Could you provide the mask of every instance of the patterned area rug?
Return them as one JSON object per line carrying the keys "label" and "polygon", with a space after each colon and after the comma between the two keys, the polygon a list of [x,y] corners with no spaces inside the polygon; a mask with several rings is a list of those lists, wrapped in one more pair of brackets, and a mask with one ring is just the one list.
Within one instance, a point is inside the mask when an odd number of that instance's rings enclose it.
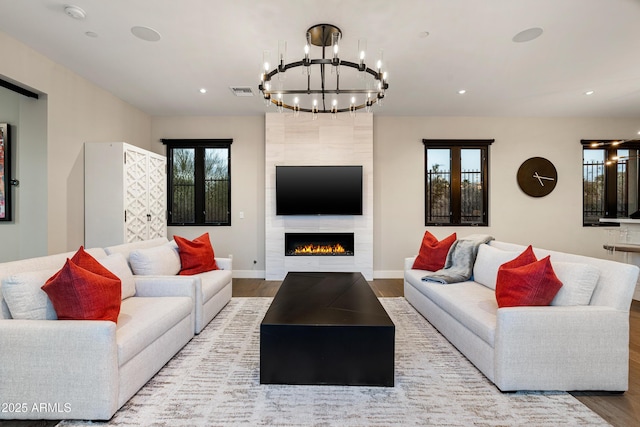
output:
{"label": "patterned area rug", "polygon": [[73,421],[61,422],[59,426],[107,425],[112,426],[393,426],[577,426],[605,426],[609,424],[570,395],[562,392],[540,393],[502,393],[402,298],[380,298],[396,327],[395,387],[298,386],[259,385],[259,326],[272,298],[233,298],[227,307],[141,390],[107,423]]}

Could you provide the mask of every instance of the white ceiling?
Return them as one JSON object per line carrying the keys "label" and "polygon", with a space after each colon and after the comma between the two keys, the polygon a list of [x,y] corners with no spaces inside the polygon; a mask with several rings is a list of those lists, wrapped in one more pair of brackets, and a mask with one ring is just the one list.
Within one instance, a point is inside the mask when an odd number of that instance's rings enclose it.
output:
{"label": "white ceiling", "polygon": [[[258,115],[268,111],[257,91],[263,49],[277,52],[279,40],[287,40],[289,61],[302,59],[305,30],[317,23],[330,23],[342,28],[341,57],[355,61],[358,39],[367,38],[369,65],[382,48],[390,85],[383,107],[375,110],[378,115],[479,116],[565,116],[640,117],[640,0],[379,0],[227,0],[0,0],[0,26],[1,30],[149,114],[154,115]],[[143,41],[131,35],[132,26],[148,26],[158,31],[162,37],[158,42]],[[542,36],[525,44],[511,41],[518,32],[535,26],[544,29]],[[64,4],[80,6],[87,14],[85,20],[75,20],[64,14]],[[234,97],[229,86],[251,86],[255,97]],[[209,90],[205,95],[198,93],[201,86]],[[467,89],[467,93],[459,96],[458,89]],[[95,31],[97,38],[84,35]],[[596,91],[590,96],[583,94],[588,90]]]}

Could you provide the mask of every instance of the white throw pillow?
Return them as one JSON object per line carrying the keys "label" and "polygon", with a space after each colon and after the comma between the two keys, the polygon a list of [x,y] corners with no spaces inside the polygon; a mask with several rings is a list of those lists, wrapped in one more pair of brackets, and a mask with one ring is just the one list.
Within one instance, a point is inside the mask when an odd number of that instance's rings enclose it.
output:
{"label": "white throw pillow", "polygon": [[495,290],[498,270],[501,265],[516,258],[521,252],[506,251],[495,248],[487,244],[483,244],[479,246],[477,255],[473,270],[473,280],[478,283],[483,285],[491,289]]}
{"label": "white throw pillow", "polygon": [[170,242],[159,246],[149,248],[134,250],[129,255],[129,262],[134,274],[139,275],[177,275],[181,268],[180,258],[176,246]]}
{"label": "white throw pillow", "polygon": [[53,276],[59,269],[46,270],[16,274],[6,277],[2,281],[2,291],[4,299],[9,309],[12,318],[16,319],[37,320],[57,320],[57,315],[50,300],[47,295],[41,288],[49,278]]}
{"label": "white throw pillow", "polygon": [[558,278],[563,284],[551,303],[551,305],[562,306],[588,305],[599,278],[600,272],[598,268],[588,264],[564,262],[554,262],[552,259],[552,266],[555,273]]}
{"label": "white throw pillow", "polygon": [[123,300],[135,295],[135,281],[126,259],[122,253],[114,253],[114,254],[98,259],[101,265],[102,265],[110,271],[120,279],[122,284],[122,294],[121,299]]}

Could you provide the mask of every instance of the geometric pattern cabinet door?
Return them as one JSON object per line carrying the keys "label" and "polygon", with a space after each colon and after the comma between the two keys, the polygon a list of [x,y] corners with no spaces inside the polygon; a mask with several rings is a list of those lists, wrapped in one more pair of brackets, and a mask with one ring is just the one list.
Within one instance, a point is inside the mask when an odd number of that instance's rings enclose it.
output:
{"label": "geometric pattern cabinet door", "polygon": [[138,241],[147,240],[148,234],[148,166],[147,153],[143,151],[127,147],[125,151],[124,179],[125,183],[125,242],[128,243]]}
{"label": "geometric pattern cabinet door", "polygon": [[166,237],[166,157],[123,142],[112,143],[85,143],[85,247],[103,247],[161,237]]}
{"label": "geometric pattern cabinet door", "polygon": [[152,239],[160,237],[166,237],[167,231],[167,209],[166,205],[167,201],[167,195],[166,186],[167,182],[166,173],[166,157],[150,153],[148,156],[148,210],[149,214],[148,221],[148,239]]}

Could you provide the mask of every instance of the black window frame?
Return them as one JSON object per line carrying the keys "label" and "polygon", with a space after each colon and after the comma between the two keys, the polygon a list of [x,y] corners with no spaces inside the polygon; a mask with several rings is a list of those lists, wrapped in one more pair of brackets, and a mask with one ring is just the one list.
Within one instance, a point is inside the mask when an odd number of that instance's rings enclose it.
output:
{"label": "black window frame", "polygon": [[[167,165],[167,226],[231,226],[231,189],[232,185],[231,180],[231,145],[234,139],[161,139],[161,142],[166,145]],[[206,222],[205,205],[204,151],[208,148],[220,148],[227,149],[228,155],[227,159],[228,177],[227,212],[225,221],[213,222]],[[186,149],[191,148],[195,149],[195,171],[194,184],[195,188],[194,205],[194,210],[195,218],[194,222],[174,222],[172,218],[173,196],[173,176],[172,172],[173,164],[173,149]]]}
{"label": "black window frame", "polygon": [[[619,226],[619,223],[607,222],[589,222],[585,221],[585,206],[584,202],[585,198],[584,161],[584,154],[585,150],[605,150],[604,169],[604,198],[605,202],[603,218],[618,219],[618,206],[617,208],[618,197],[617,176],[618,172],[617,168],[613,167],[607,168],[607,159],[611,159],[617,155],[617,149],[640,150],[640,141],[636,140],[631,141],[617,140],[583,140],[580,141],[582,148],[582,164],[583,184],[582,188],[583,192],[582,205],[582,219],[583,227],[614,226]],[[640,183],[637,182],[638,194],[636,194],[636,200],[640,201]],[[627,216],[623,216],[620,218],[627,218],[632,212],[627,212]],[[640,182],[640,175],[636,179]]]}
{"label": "black window frame", "polygon": [[[484,227],[489,226],[489,148],[495,140],[493,139],[423,139],[424,149],[424,192],[425,226],[454,226],[458,227],[475,226],[480,226]],[[429,203],[427,196],[428,180],[428,149],[447,149],[451,150],[450,162],[451,170],[450,200],[451,206],[449,215],[450,221],[446,223],[429,221],[430,216]],[[462,171],[460,157],[460,151],[463,149],[480,149],[482,170],[481,177],[483,186],[482,191],[483,207],[482,218],[481,222],[473,223],[462,223],[461,189]]]}

